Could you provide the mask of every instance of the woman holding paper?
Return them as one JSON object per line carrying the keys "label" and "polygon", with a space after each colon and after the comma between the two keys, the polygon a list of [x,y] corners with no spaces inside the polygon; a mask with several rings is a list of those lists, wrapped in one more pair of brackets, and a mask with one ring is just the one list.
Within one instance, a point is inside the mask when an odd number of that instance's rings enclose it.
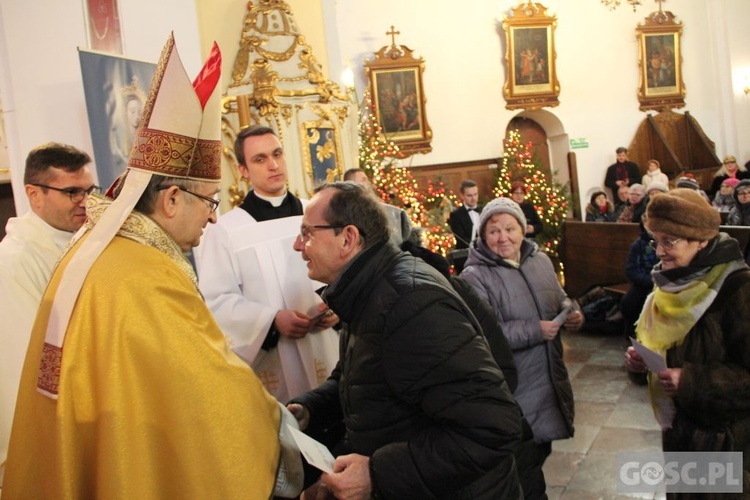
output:
{"label": "woman holding paper", "polygon": [[559,333],[561,328],[578,329],[583,325],[583,316],[561,288],[551,262],[545,253],[540,251],[536,243],[524,238],[525,217],[519,205],[507,198],[498,198],[486,205],[480,216],[479,236],[470,250],[466,265],[461,275],[495,311],[503,331],[509,342],[518,371],[518,386],[514,394],[533,430],[539,453],[539,460],[542,464],[551,451],[551,441],[572,437],[574,411],[572,390],[563,358],[563,351]]}
{"label": "woman holding paper", "polygon": [[[719,232],[720,216],[697,191],[679,188],[655,197],[647,207],[645,224],[661,262],[655,266],[652,274],[656,288],[648,297],[636,327],[638,339],[647,348],[665,357],[667,368],[649,374],[649,390],[656,418],[663,428],[663,451],[735,451],[750,452],[750,271],[745,263],[737,241]],[[641,356],[631,346],[626,352],[626,366],[633,372],[646,372],[646,366]],[[750,460],[744,460],[744,492],[750,491]]]}

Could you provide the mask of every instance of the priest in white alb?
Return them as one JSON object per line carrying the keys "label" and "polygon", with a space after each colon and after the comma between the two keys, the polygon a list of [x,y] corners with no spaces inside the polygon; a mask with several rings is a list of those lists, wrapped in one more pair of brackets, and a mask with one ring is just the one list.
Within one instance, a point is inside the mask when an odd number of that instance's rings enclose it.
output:
{"label": "priest in white alb", "polygon": [[[338,359],[338,333],[331,327],[339,321],[314,291],[323,285],[308,279],[305,263],[293,249],[293,244],[299,233],[305,203],[286,190],[287,168],[283,148],[272,128],[255,125],[240,131],[235,142],[235,152],[240,173],[248,179],[253,188],[240,206],[220,217],[217,223],[206,231],[196,258],[200,289],[234,351],[252,367],[268,391],[282,402],[315,388],[329,376]],[[312,233],[332,228],[312,228]]]}

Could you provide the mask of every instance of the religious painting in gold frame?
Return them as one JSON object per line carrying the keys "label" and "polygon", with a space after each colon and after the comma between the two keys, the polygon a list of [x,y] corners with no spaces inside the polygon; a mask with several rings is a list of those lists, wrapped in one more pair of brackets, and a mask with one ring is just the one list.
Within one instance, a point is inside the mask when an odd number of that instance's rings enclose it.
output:
{"label": "religious painting in gold frame", "polygon": [[416,153],[426,153],[431,151],[432,131],[426,118],[426,100],[423,87],[424,59],[413,57],[413,51],[404,45],[397,46],[394,44],[382,47],[376,54],[374,60],[365,62],[365,71],[369,81],[370,93],[372,97],[372,111],[386,138],[397,145],[402,156],[406,157]]}
{"label": "religious painting in gold frame", "polygon": [[526,109],[530,110],[559,105],[560,86],[556,71],[556,53],[554,37],[557,17],[546,14],[547,8],[539,3],[526,2],[518,5],[502,22],[506,37],[506,81],[503,91],[507,109]]}
{"label": "religious painting in gold frame", "polygon": [[322,183],[338,181],[343,179],[343,157],[342,142],[339,130],[332,121],[323,118],[319,120],[303,122],[301,126],[300,137],[303,144],[303,154],[305,189],[309,198],[313,195],[314,188]]}
{"label": "religious painting in gold frame", "polygon": [[639,24],[636,29],[639,51],[639,86],[638,95],[641,111],[652,110],[662,111],[685,107],[684,99],[686,92],[682,76],[681,62],[682,62],[680,37],[682,33],[682,23],[676,21],[674,15],[670,12],[661,10],[648,16],[643,24]]}

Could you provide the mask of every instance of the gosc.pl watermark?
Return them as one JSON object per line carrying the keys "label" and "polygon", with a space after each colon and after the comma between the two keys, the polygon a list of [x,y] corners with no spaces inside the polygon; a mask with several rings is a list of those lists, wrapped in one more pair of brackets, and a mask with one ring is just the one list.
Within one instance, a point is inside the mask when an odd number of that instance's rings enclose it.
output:
{"label": "gosc.pl watermark", "polygon": [[629,452],[617,454],[617,493],[644,493],[661,491],[671,493],[741,493],[743,486],[742,482],[743,472],[743,457],[741,452]]}

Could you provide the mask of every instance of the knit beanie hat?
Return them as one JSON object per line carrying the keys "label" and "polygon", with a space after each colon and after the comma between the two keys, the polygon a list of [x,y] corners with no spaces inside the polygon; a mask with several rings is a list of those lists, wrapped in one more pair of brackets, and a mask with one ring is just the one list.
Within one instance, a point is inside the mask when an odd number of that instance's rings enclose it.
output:
{"label": "knit beanie hat", "polygon": [[718,235],[721,218],[718,211],[708,204],[704,198],[695,190],[687,188],[676,188],[651,199],[647,207],[644,225],[650,233],[661,232],[683,238],[697,240],[709,240]]}
{"label": "knit beanie hat", "polygon": [[669,190],[667,185],[662,182],[658,181],[654,181],[649,184],[648,188],[647,188],[649,192],[653,190],[657,190],[662,192],[666,192]]}
{"label": "knit beanie hat", "polygon": [[494,215],[504,213],[514,216],[518,221],[525,234],[526,227],[527,223],[526,218],[519,204],[509,198],[496,198],[488,203],[483,209],[480,215],[480,222],[479,235],[482,236],[484,232],[485,225]]}
{"label": "knit beanie hat", "polygon": [[680,177],[676,184],[676,187],[681,188],[686,188],[696,190],[696,191],[700,189],[699,183],[694,178],[688,177]]}
{"label": "knit beanie hat", "polygon": [[730,186],[734,188],[736,187],[736,186],[740,181],[740,179],[732,177],[725,179],[722,183]]}

